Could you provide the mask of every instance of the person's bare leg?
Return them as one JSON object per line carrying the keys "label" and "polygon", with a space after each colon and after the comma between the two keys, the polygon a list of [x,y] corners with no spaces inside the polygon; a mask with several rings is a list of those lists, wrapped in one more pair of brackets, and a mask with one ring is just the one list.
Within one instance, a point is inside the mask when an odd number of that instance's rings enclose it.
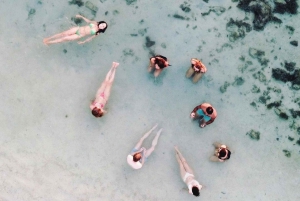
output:
{"label": "person's bare leg", "polygon": [[162,131],[162,127],[157,133],[154,139],[153,139],[151,148],[147,149],[145,155],[146,158],[151,155],[151,154],[154,150],[157,144],[158,140],[159,137]]}
{"label": "person's bare leg", "polygon": [[185,170],[190,173],[193,174],[193,170],[190,168],[185,159],[179,150],[177,146],[175,146],[176,153],[178,154],[179,158],[181,161]]}
{"label": "person's bare leg", "polygon": [[193,83],[197,83],[202,77],[204,73],[196,73],[193,78]]}
{"label": "person's bare leg", "polygon": [[146,139],[157,126],[157,124],[152,128],[148,131],[148,132],[143,135],[143,136],[135,146],[135,149],[140,149],[144,140]]}
{"label": "person's bare leg", "polygon": [[210,159],[210,161],[217,162],[219,161],[219,158],[218,157],[214,155],[215,156],[211,156]]}
{"label": "person's bare leg", "polygon": [[156,77],[160,76],[159,75],[162,71],[162,69],[155,69],[154,76]]}
{"label": "person's bare leg", "polygon": [[78,27],[74,27],[66,31],[62,32],[58,34],[56,34],[50,37],[44,39],[44,41],[49,41],[49,40],[61,37],[64,37],[70,35],[77,33],[75,32],[80,28]]}
{"label": "person's bare leg", "polygon": [[180,170],[181,178],[184,180],[185,175],[187,171],[185,170],[183,164],[178,155],[176,151],[176,155],[175,153],[177,161],[180,167]]}
{"label": "person's bare leg", "polygon": [[[96,94],[97,97],[103,92],[105,95],[106,98],[107,100],[110,94],[110,89],[112,85],[112,83],[110,83],[111,76],[113,72],[119,64],[120,63],[114,62],[113,62],[112,66],[108,73],[107,74],[105,79],[102,83],[100,88],[98,90]],[[114,78],[113,76],[112,81]]]}
{"label": "person's bare leg", "polygon": [[80,38],[77,34],[73,34],[73,35],[63,37],[63,38],[58,39],[50,41],[47,41],[46,44],[50,44],[59,43],[67,41],[71,41],[76,40]]}
{"label": "person's bare leg", "polygon": [[148,71],[149,73],[153,70],[154,66],[151,62],[151,60],[148,67]]}
{"label": "person's bare leg", "polygon": [[193,68],[191,67],[187,70],[186,74],[186,78],[190,78],[194,73],[195,72]]}

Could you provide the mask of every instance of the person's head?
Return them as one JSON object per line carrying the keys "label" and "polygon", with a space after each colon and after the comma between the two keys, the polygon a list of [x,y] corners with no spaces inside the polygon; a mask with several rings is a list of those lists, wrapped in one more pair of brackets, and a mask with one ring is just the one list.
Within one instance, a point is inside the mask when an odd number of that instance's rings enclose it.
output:
{"label": "person's head", "polygon": [[213,112],[213,108],[212,107],[208,107],[207,106],[206,111],[208,114],[212,114]]}
{"label": "person's head", "polygon": [[134,162],[138,162],[141,158],[141,153],[137,153],[133,155],[133,160]]}
{"label": "person's head", "polygon": [[156,58],[156,63],[161,69],[165,67],[166,67],[165,62],[163,59],[160,59]]}
{"label": "person's head", "polygon": [[108,26],[108,24],[104,21],[99,21],[98,24],[98,28],[99,28],[98,32],[104,33]]}
{"label": "person's head", "polygon": [[219,158],[222,158],[226,156],[228,152],[225,148],[222,148],[219,152],[218,156],[219,154]]}
{"label": "person's head", "polygon": [[94,107],[92,111],[92,114],[96,117],[101,117],[105,114],[104,113],[100,108]]}
{"label": "person's head", "polygon": [[200,196],[200,191],[198,187],[194,186],[192,188],[192,192],[194,196]]}

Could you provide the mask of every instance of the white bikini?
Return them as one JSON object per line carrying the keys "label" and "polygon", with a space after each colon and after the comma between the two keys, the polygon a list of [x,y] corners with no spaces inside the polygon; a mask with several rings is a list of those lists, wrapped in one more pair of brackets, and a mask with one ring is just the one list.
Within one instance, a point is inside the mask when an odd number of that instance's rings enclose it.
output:
{"label": "white bikini", "polygon": [[[192,189],[194,186],[198,188],[200,191],[202,187],[203,186],[199,184],[199,182],[194,179],[192,179],[191,181],[187,183],[188,189],[189,189],[189,193],[193,194],[192,193]],[[188,177],[192,177],[194,178],[194,175],[190,173],[186,172],[184,177],[183,179],[185,183]]]}

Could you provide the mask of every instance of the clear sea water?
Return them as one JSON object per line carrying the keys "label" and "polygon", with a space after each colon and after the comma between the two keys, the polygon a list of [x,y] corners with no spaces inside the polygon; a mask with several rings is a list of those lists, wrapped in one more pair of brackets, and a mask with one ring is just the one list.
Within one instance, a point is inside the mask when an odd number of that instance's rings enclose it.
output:
{"label": "clear sea water", "polygon": [[[299,185],[299,135],[296,130],[300,126],[299,117],[293,118],[289,109],[299,110],[299,91],[291,90],[291,84],[277,81],[271,76],[272,68],[284,68],[284,62],[294,62],[299,69],[299,47],[291,46],[290,41],[299,39],[299,15],[274,14],[282,20],[282,24],[268,23],[263,31],[251,31],[233,42],[229,40],[226,24],[230,19],[243,20],[252,25],[253,15],[236,8],[237,2],[216,0],[202,1],[137,1],[128,6],[124,0],[90,0],[99,10],[94,14],[84,6],[71,5],[66,1],[37,1],[1,0],[0,47],[0,89],[1,93],[0,120],[0,201],[52,201],[56,200],[81,201],[118,201],[157,200],[162,201],[203,200],[207,201],[228,200],[232,201],[249,200],[264,200],[293,201],[300,200]],[[109,26],[106,32],[87,44],[79,45],[75,42],[57,44],[47,47],[41,42],[44,38],[68,29],[74,25],[71,18],[79,13],[91,19],[108,21]],[[164,130],[155,151],[140,170],[133,170],[126,164],[126,157],[139,138],[156,123]],[[120,62],[107,107],[108,114],[100,119],[93,118],[89,109],[89,105],[114,60]],[[196,178],[204,187],[199,198],[188,194],[186,185],[181,180],[173,146],[178,146],[194,171]],[[209,102],[217,109],[218,116],[214,123],[203,129],[189,119],[189,114],[193,108],[204,102]],[[146,72],[151,52],[166,56],[172,65],[156,80]],[[200,58],[208,70],[200,82],[196,84],[185,78],[185,73],[190,64],[190,58]],[[232,148],[231,159],[224,164],[208,161],[214,150],[212,144],[215,140],[226,144]],[[251,47],[265,52],[264,58],[270,60],[265,67],[248,54]],[[266,104],[282,100],[280,109],[288,114],[289,120],[280,119],[273,109],[267,109]],[[208,12],[212,5],[225,8],[225,12],[218,15],[213,11],[204,16],[200,14]],[[252,129],[261,133],[257,142],[245,134]],[[254,78],[258,71],[264,74],[266,81]],[[151,47],[146,47],[146,37],[156,43]],[[154,134],[145,141],[145,147],[150,147]],[[230,85],[222,94],[220,88],[227,81]],[[181,4],[190,7],[189,13],[182,11]],[[254,84],[261,90],[257,93],[252,93]],[[294,27],[294,33],[290,33],[286,26]],[[244,82],[238,86],[236,81],[242,78]],[[174,18],[175,13],[186,19]],[[266,103],[262,103],[262,96],[267,98]]]}

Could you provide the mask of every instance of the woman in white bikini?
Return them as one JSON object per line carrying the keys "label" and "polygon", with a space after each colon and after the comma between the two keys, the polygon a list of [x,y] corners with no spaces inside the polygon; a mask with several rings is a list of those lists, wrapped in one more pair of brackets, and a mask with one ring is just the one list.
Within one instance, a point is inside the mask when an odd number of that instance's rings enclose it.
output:
{"label": "woman in white bikini", "polygon": [[108,99],[110,95],[110,91],[115,77],[116,69],[119,64],[120,63],[115,62],[114,61],[110,70],[107,74],[106,77],[101,86],[98,90],[96,94],[95,100],[91,103],[90,108],[92,110],[92,114],[96,117],[102,117],[106,112],[104,109],[105,104],[106,104]]}
{"label": "woman in white bikini", "polygon": [[104,33],[108,26],[106,22],[105,21],[95,22],[97,21],[92,21],[80,15],[76,15],[77,18],[81,18],[86,21],[85,22],[89,24],[89,25],[81,27],[72,27],[72,28],[68,30],[50,37],[44,39],[43,41],[45,45],[47,45],[55,43],[60,43],[66,41],[78,40],[78,39],[91,35],[93,35],[83,41],[79,41],[78,44],[82,44],[90,41],[94,38],[101,33]]}
{"label": "woman in white bikini", "polygon": [[200,191],[202,187],[202,185],[200,185],[198,181],[195,180],[193,170],[190,168],[185,159],[180,152],[177,146],[175,146],[176,156],[178,163],[179,163],[181,176],[183,180],[186,184],[188,186],[189,192],[189,193],[194,195],[195,196],[200,196]]}
{"label": "woman in white bikini", "polygon": [[140,169],[143,165],[146,160],[151,154],[154,150],[157,144],[158,140],[159,137],[162,131],[162,129],[159,130],[156,135],[152,142],[152,146],[147,150],[146,148],[142,147],[141,147],[143,142],[151,133],[157,126],[157,123],[152,129],[145,134],[143,136],[131,151],[129,155],[127,157],[127,161],[130,166],[134,169]]}
{"label": "woman in white bikini", "polygon": [[215,146],[215,150],[214,155],[210,157],[210,160],[216,162],[224,162],[226,160],[230,159],[231,151],[230,153],[229,147],[226,146],[226,145],[216,142],[213,145]]}

